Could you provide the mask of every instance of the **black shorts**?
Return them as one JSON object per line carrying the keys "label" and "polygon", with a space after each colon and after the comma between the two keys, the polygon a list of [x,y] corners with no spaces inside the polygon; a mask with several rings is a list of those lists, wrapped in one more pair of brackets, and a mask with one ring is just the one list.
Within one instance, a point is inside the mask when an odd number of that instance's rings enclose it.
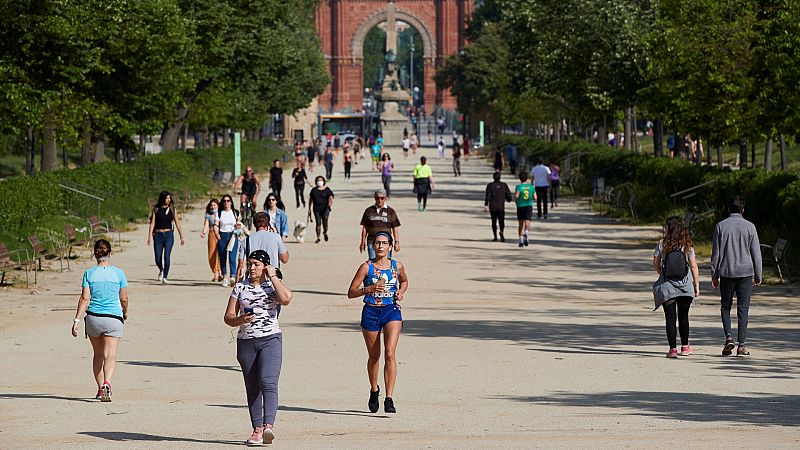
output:
{"label": "black shorts", "polygon": [[529,206],[519,207],[517,207],[517,219],[520,220],[532,220],[533,212],[533,207],[534,206],[530,205]]}

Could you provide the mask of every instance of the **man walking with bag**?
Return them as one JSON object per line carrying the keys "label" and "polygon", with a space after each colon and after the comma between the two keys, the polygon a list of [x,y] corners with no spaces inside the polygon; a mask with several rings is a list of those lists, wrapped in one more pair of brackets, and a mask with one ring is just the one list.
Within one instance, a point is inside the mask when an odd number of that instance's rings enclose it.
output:
{"label": "man walking with bag", "polygon": [[747,330],[749,308],[753,285],[760,285],[762,280],[762,263],[759,239],[755,225],[743,218],[745,200],[738,195],[731,198],[728,207],[729,217],[716,224],[712,236],[712,254],[711,258],[712,286],[720,289],[721,301],[721,317],[726,338],[722,356],[730,356],[734,347],[732,335],[730,314],[734,293],[737,299],[738,339],[737,356],[744,357],[750,354],[745,345]]}

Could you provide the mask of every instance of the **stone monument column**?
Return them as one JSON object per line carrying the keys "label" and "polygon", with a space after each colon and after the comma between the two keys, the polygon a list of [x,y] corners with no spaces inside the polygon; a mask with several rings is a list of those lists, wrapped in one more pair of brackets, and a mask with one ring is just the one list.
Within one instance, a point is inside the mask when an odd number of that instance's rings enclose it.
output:
{"label": "stone monument column", "polygon": [[402,142],[403,128],[410,128],[409,118],[401,113],[399,102],[408,101],[411,97],[409,93],[401,89],[396,62],[397,54],[396,9],[394,2],[389,0],[387,11],[385,69],[381,92],[377,96],[382,103],[383,109],[380,115],[384,144],[392,146],[399,146]]}

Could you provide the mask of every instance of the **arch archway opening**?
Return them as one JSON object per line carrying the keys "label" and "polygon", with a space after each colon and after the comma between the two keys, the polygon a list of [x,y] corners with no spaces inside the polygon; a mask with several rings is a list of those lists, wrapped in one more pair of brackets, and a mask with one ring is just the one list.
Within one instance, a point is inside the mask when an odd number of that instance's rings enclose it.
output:
{"label": "arch archway opening", "polygon": [[[417,106],[422,104],[424,97],[424,49],[425,51],[422,35],[414,26],[399,19],[396,23],[397,48],[398,52],[397,58],[398,76],[402,88],[413,95]],[[384,74],[384,58],[386,47],[385,43],[387,22],[384,21],[371,28],[366,35],[363,46],[363,77],[364,87],[375,91],[380,90]]]}

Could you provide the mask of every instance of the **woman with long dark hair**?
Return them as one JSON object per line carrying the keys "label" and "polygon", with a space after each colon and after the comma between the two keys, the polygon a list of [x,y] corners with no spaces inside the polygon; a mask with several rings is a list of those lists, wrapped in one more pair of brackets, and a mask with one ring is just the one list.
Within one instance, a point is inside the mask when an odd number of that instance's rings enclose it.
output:
{"label": "woman with long dark hair", "polygon": [[127,318],[128,302],[127,287],[128,283],[124,272],[110,263],[112,252],[110,243],[103,238],[95,242],[93,253],[98,264],[88,269],[83,276],[82,289],[71,331],[73,337],[78,337],[79,322],[84,314],[85,333],[93,348],[93,358],[92,363],[93,373],[98,389],[96,398],[104,402],[111,402],[111,382],[115,372],[117,349],[124,332],[124,322]]}
{"label": "woman with long dark hair", "polygon": [[389,153],[384,153],[380,162],[379,169],[381,173],[381,177],[384,188],[388,199],[391,195],[391,188],[390,190],[392,174],[394,170],[394,164],[391,160]]}
{"label": "woman with long dark hair", "polygon": [[[686,225],[680,217],[675,216],[667,218],[663,228],[664,236],[655,249],[653,260],[653,268],[660,275],[653,287],[656,310],[661,306],[665,313],[667,341],[669,345],[668,358],[675,358],[679,356],[688,356],[693,352],[689,342],[689,310],[695,297],[700,296],[698,270],[692,240]],[[676,340],[679,329],[682,347],[678,353]],[[676,320],[680,324],[676,331]]]}
{"label": "woman with long dark hair", "polygon": [[147,244],[149,247],[152,236],[156,264],[159,269],[158,279],[163,284],[168,284],[168,276],[170,268],[171,254],[172,248],[174,244],[174,229],[178,230],[181,247],[185,244],[181,225],[179,215],[176,209],[173,205],[171,195],[168,191],[162,191],[155,206],[151,211]]}
{"label": "woman with long dark hair", "polygon": [[[232,197],[226,193],[221,199],[220,208],[217,213],[218,217],[217,223],[214,229],[218,240],[218,253],[220,260],[220,266],[222,277],[222,286],[227,287],[235,282],[234,278],[236,274],[238,244],[238,240],[234,236],[234,230],[239,219],[239,211],[235,209]],[[228,252],[227,247],[232,238],[234,242],[232,250]],[[229,266],[231,272],[226,272]],[[226,276],[230,273],[230,279]]]}
{"label": "woman with long dark hair", "polygon": [[328,231],[328,221],[334,197],[332,190],[327,186],[325,177],[320,175],[315,178],[315,185],[310,192],[308,206],[308,215],[310,216],[313,208],[314,217],[316,224],[315,228],[317,237],[315,243],[320,243],[320,232],[322,231],[325,241],[329,240]]}

